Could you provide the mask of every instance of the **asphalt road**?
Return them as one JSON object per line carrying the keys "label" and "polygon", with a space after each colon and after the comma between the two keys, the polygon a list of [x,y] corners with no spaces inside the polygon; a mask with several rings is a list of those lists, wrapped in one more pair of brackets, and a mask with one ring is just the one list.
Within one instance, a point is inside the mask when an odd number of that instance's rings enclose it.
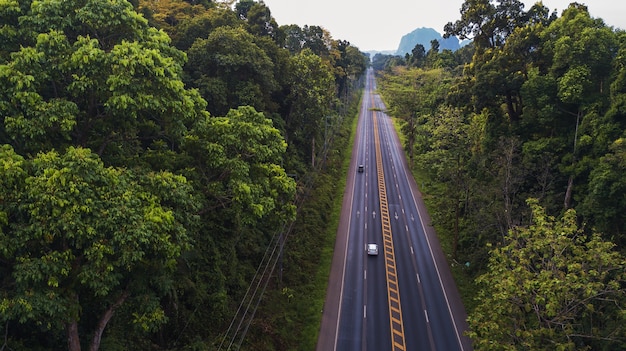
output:
{"label": "asphalt road", "polygon": [[[408,170],[403,151],[390,119],[384,112],[385,107],[376,91],[373,72],[369,69],[359,120],[337,236],[326,300],[317,347],[317,351],[340,350],[376,350],[472,350],[471,341],[462,332],[467,329],[466,314],[446,261],[416,185]],[[379,244],[379,256],[368,256],[365,249],[368,243]],[[364,165],[364,172],[357,172],[358,165]]]}

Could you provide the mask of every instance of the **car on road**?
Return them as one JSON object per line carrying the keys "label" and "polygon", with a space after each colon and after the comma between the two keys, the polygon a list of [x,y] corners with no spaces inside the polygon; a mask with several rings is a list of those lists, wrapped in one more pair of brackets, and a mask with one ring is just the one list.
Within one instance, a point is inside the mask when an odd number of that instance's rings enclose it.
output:
{"label": "car on road", "polygon": [[371,243],[367,245],[367,254],[370,255],[378,255],[378,245],[374,243]]}
{"label": "car on road", "polygon": [[358,166],[358,171],[359,173],[363,173],[364,171],[364,164],[363,166],[362,164]]}

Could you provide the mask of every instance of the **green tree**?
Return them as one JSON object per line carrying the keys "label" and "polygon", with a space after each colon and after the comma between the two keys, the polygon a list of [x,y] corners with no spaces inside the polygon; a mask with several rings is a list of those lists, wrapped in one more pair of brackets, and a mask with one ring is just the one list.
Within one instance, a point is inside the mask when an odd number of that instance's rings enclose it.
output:
{"label": "green tree", "polygon": [[469,317],[470,333],[478,350],[570,350],[593,349],[619,349],[625,346],[624,319],[626,315],[624,307],[625,260],[614,248],[614,244],[602,240],[599,234],[586,235],[578,225],[575,211],[570,209],[559,220],[547,215],[536,199],[530,199],[528,203],[532,211],[532,225],[512,229],[506,237],[503,245],[492,250],[489,265],[489,271],[477,279],[481,289],[477,297],[478,305]]}
{"label": "green tree", "polygon": [[0,4],[0,23],[2,23],[2,27],[0,27],[0,65],[10,59],[10,53],[19,50],[20,45],[25,45],[31,42],[33,38],[23,36],[24,32],[23,27],[19,25],[19,17],[29,10],[30,4],[28,1],[6,1]]}
{"label": "green tree", "polygon": [[305,37],[302,28],[295,24],[291,24],[289,25],[284,25],[279,27],[280,34],[279,35],[278,42],[280,46],[288,50],[292,54],[297,54],[303,49],[305,41]]}
{"label": "green tree", "polygon": [[250,10],[257,2],[253,0],[241,0],[236,3],[235,7],[235,11],[240,19],[246,19]]}
{"label": "green tree", "polygon": [[323,131],[325,122],[335,98],[335,85],[331,67],[309,49],[305,49],[298,54],[292,57],[290,61],[290,78],[289,85],[290,89],[288,97],[289,112],[286,120],[287,140],[293,151],[300,155],[301,160],[311,159],[313,165],[317,150],[315,145],[323,145],[321,131]]}
{"label": "green tree", "polygon": [[448,22],[444,27],[444,39],[454,35],[462,39],[472,39],[474,42],[478,51],[501,46],[506,42],[506,38],[512,33],[515,28],[521,26],[528,21],[528,15],[523,11],[524,5],[520,0],[496,0],[495,3],[491,0],[467,0],[462,4],[461,11],[461,18],[454,22]]}
{"label": "green tree", "polygon": [[330,42],[329,38],[330,34],[320,26],[310,25],[312,26],[306,25],[301,29],[304,35],[304,42],[302,47],[309,49],[314,53],[321,57],[326,57],[329,53]]}
{"label": "green tree", "polygon": [[349,96],[351,87],[350,84],[356,82],[365,72],[369,60],[355,47],[351,45],[348,41],[342,40],[337,40],[332,42],[336,48],[335,52],[339,54],[335,59],[333,66],[335,67],[335,79],[337,87],[337,96],[345,99]]}
{"label": "green tree", "polygon": [[3,218],[0,242],[3,268],[10,272],[11,282],[4,285],[0,306],[0,313],[5,323],[10,320],[52,331],[66,330],[69,351],[81,350],[80,338],[90,336],[89,350],[95,351],[99,349],[103,333],[114,314],[123,304],[134,312],[133,325],[145,331],[153,331],[166,320],[158,301],[172,286],[172,273],[181,252],[189,247],[188,232],[173,209],[163,205],[161,199],[149,190],[155,186],[175,192],[180,197],[175,201],[187,203],[187,209],[193,209],[195,201],[191,195],[191,188],[183,177],[164,172],[138,176],[127,170],[105,167],[98,157],[87,149],[70,148],[63,155],[56,152],[42,153],[30,161],[20,157],[9,146],[4,146],[0,157],[3,183],[0,194]]}
{"label": "green tree", "polygon": [[193,4],[187,1],[169,0],[142,0],[138,2],[137,10],[148,18],[150,24],[163,30],[171,36],[176,32],[176,27],[185,22],[205,12],[206,7],[200,4]]}
{"label": "green tree", "polygon": [[275,221],[280,224],[291,218],[291,202],[295,189],[295,183],[286,174],[280,163],[284,155],[287,145],[279,130],[274,127],[272,121],[250,106],[243,106],[232,110],[224,117],[209,117],[198,122],[186,138],[184,149],[193,159],[192,164],[199,169],[202,177],[197,180],[213,193],[207,194],[213,209],[227,208],[231,211],[230,218],[238,220],[235,227],[254,225],[261,219]]}
{"label": "green tree", "polygon": [[[590,135],[594,132],[587,127],[596,116],[602,114],[602,109],[609,104],[608,85],[612,64],[617,51],[617,38],[610,28],[606,27],[602,20],[591,18],[586,7],[579,4],[571,4],[563,13],[562,17],[552,22],[541,35],[544,53],[547,57],[549,75],[556,83],[557,108],[561,113],[555,115],[560,121],[556,122],[564,129],[558,133],[568,135],[570,150],[565,158],[563,168],[568,177],[567,185],[564,197],[564,207],[569,208],[572,204],[575,178],[584,176],[586,166],[580,162],[586,155],[581,148],[591,143]],[[609,145],[604,145],[603,150]]]}
{"label": "green tree", "polygon": [[[203,224],[193,235],[194,248],[185,255],[185,264],[179,266],[180,274],[186,278],[177,282],[179,295],[170,303],[181,307],[171,324],[164,331],[174,340],[183,335],[192,341],[199,335],[206,335],[206,339],[217,339],[219,333],[235,312],[230,308],[241,300],[271,238],[286,222],[294,219],[295,213],[293,202],[296,190],[295,180],[289,177],[281,165],[287,146],[279,130],[274,127],[272,121],[248,105],[231,110],[225,117],[208,117],[197,122],[185,139],[183,150],[189,158],[187,179],[194,183],[202,197],[202,208],[197,212]],[[213,328],[206,330],[206,319],[213,321]]]}
{"label": "green tree", "polygon": [[251,7],[247,13],[246,19],[248,24],[249,31],[254,35],[259,36],[267,36],[273,38],[275,38],[278,25],[274,18],[271,15],[270,9],[262,2],[257,2]]}
{"label": "green tree", "polygon": [[203,113],[206,104],[195,91],[186,89],[181,79],[184,54],[172,47],[166,34],[148,26],[146,20],[135,12],[129,2],[91,0],[83,2],[69,2],[47,1],[34,3],[30,12],[23,15],[20,19],[26,38],[37,38],[30,46],[27,39],[20,50],[12,53],[11,59],[0,67],[0,111],[4,117],[0,135],[5,143],[11,143],[19,154],[35,154],[41,150],[62,149],[70,145],[87,147],[99,154],[105,163],[120,165],[129,160],[135,160],[149,148],[162,145],[174,150],[179,144],[188,124]]}
{"label": "green tree", "polygon": [[619,244],[624,245],[624,233],[626,230],[626,192],[626,181],[623,176],[626,169],[626,140],[623,138],[619,138],[611,145],[609,153],[599,159],[598,163],[590,173],[589,182],[589,191],[581,205],[581,211],[586,214],[595,226],[604,233],[614,233],[613,238]]}
{"label": "green tree", "polygon": [[407,65],[411,67],[422,67],[425,65],[426,55],[426,51],[423,45],[418,43],[415,46],[412,50],[410,55],[407,54],[406,61],[407,59]]}
{"label": "green tree", "polygon": [[197,88],[208,103],[208,110],[212,115],[223,116],[231,109],[246,105],[252,106],[259,111],[265,111],[271,103],[271,94],[279,88],[273,75],[274,70],[273,63],[264,51],[255,42],[255,37],[241,28],[219,27],[212,31],[206,39],[197,39],[188,52],[189,61],[186,66],[190,85]]}
{"label": "green tree", "polygon": [[[453,234],[453,244],[452,255],[457,259],[457,249],[461,231],[461,222],[473,184],[471,180],[469,171],[473,156],[472,153],[476,151],[475,147],[472,143],[476,138],[475,133],[481,129],[476,127],[460,110],[442,106],[434,114],[422,116],[422,123],[417,130],[417,161],[428,172],[430,179],[437,179],[439,183],[438,191],[441,201],[446,208],[453,209],[444,213],[444,218],[440,218],[440,223],[445,223],[446,230]],[[474,124],[480,121],[476,118]]]}
{"label": "green tree", "polygon": [[476,50],[472,64],[465,68],[473,80],[463,90],[469,90],[473,96],[471,101],[476,113],[486,108],[495,112],[505,105],[508,121],[499,120],[494,127],[505,128],[508,123],[518,124],[523,108],[523,100],[520,95],[520,89],[526,77],[528,68],[536,60],[539,34],[549,21],[547,16],[548,10],[539,3],[533,6],[529,12],[523,12],[524,4],[516,0],[507,0],[497,1],[497,5],[490,1],[473,0],[465,2],[461,10],[462,18],[454,23],[447,23],[445,36],[457,35],[463,38],[473,38]]}
{"label": "green tree", "polygon": [[402,129],[407,138],[405,146],[409,154],[409,162],[413,164],[419,124],[426,120],[425,116],[433,116],[445,99],[445,93],[450,76],[445,70],[434,70],[408,69],[398,66],[391,74],[383,74],[380,85],[385,99],[392,114],[405,122]]}

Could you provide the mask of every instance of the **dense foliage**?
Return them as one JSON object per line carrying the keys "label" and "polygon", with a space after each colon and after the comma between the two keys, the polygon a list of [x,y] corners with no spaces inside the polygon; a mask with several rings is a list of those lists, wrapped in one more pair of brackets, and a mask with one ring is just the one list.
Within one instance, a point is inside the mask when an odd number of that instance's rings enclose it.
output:
{"label": "dense foliage", "polygon": [[[320,27],[278,26],[264,3],[247,0],[230,7],[210,1],[152,0],[129,2],[125,0],[15,0],[0,2],[0,218],[0,327],[3,331],[2,349],[22,350],[67,349],[181,350],[216,348],[230,322],[272,237],[297,216],[296,200],[308,189],[301,180],[310,179],[324,164],[334,130],[342,126],[341,122],[367,64],[366,57],[347,42],[335,40]],[[289,342],[275,341],[275,348],[294,348]],[[256,350],[254,339],[247,346]],[[310,314],[295,317],[310,320]]]}
{"label": "dense foliage", "polygon": [[622,327],[626,313],[623,267],[626,248],[626,205],[624,194],[624,142],[626,122],[624,91],[626,32],[609,27],[600,19],[592,18],[584,5],[573,3],[559,15],[538,3],[525,12],[521,1],[466,0],[462,6],[460,19],[445,26],[446,35],[472,40],[472,45],[455,52],[439,51],[435,42],[429,50],[417,48],[405,57],[374,57],[374,67],[378,68],[382,91],[393,115],[402,119],[407,150],[431,207],[431,215],[439,232],[450,239],[453,259],[464,264],[466,273],[479,278],[480,293],[474,295],[476,308],[470,312],[471,333],[478,349],[510,350],[565,349],[623,349],[626,345],[626,333]]}

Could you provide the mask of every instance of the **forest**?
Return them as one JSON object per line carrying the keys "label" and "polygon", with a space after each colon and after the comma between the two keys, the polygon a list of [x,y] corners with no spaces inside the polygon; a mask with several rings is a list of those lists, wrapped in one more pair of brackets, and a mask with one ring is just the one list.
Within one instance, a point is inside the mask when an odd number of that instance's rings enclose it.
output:
{"label": "forest", "polygon": [[317,335],[303,336],[319,316],[319,311],[300,313],[318,263],[309,259],[320,254],[306,248],[328,221],[323,212],[331,198],[329,174],[344,157],[363,75],[369,58],[345,40],[333,39],[329,32],[318,26],[277,25],[265,3],[248,0],[232,2],[165,0],[9,0],[0,2],[0,278],[0,350],[219,350],[267,248],[295,222],[298,230],[287,243],[292,251],[281,257],[285,277],[274,275],[246,338],[240,349],[268,350],[305,348]]}
{"label": "forest", "polygon": [[[325,291],[323,244],[332,247],[332,209],[341,190],[363,75],[370,62],[367,54],[319,26],[278,25],[263,1],[159,0],[0,0],[0,350],[219,350],[229,343],[242,350],[313,350]],[[626,33],[590,16],[587,6],[575,2],[559,14],[538,3],[526,10],[519,0],[465,0],[457,20],[444,26],[445,35],[473,41],[457,51],[440,50],[437,40],[428,48],[419,45],[403,57],[376,55],[372,59],[383,98],[400,129],[409,160],[464,297],[473,345],[478,350],[626,350],[626,176]],[[270,247],[284,249],[273,275],[256,278]],[[252,284],[264,287],[263,302],[246,300]],[[248,336],[230,335],[231,327],[243,324]],[[237,320],[244,300],[253,316]]]}
{"label": "forest", "polygon": [[626,31],[607,26],[602,19],[591,17],[585,4],[572,3],[560,13],[552,12],[540,2],[526,10],[518,0],[465,0],[458,20],[446,24],[444,37],[471,39],[473,43],[456,51],[440,50],[437,40],[428,49],[419,44],[403,57],[377,54],[372,60],[390,115],[397,117],[409,161],[427,202],[437,233],[448,246],[449,257],[463,294],[475,350],[618,350],[626,348],[626,283],[625,278],[626,228]]}

